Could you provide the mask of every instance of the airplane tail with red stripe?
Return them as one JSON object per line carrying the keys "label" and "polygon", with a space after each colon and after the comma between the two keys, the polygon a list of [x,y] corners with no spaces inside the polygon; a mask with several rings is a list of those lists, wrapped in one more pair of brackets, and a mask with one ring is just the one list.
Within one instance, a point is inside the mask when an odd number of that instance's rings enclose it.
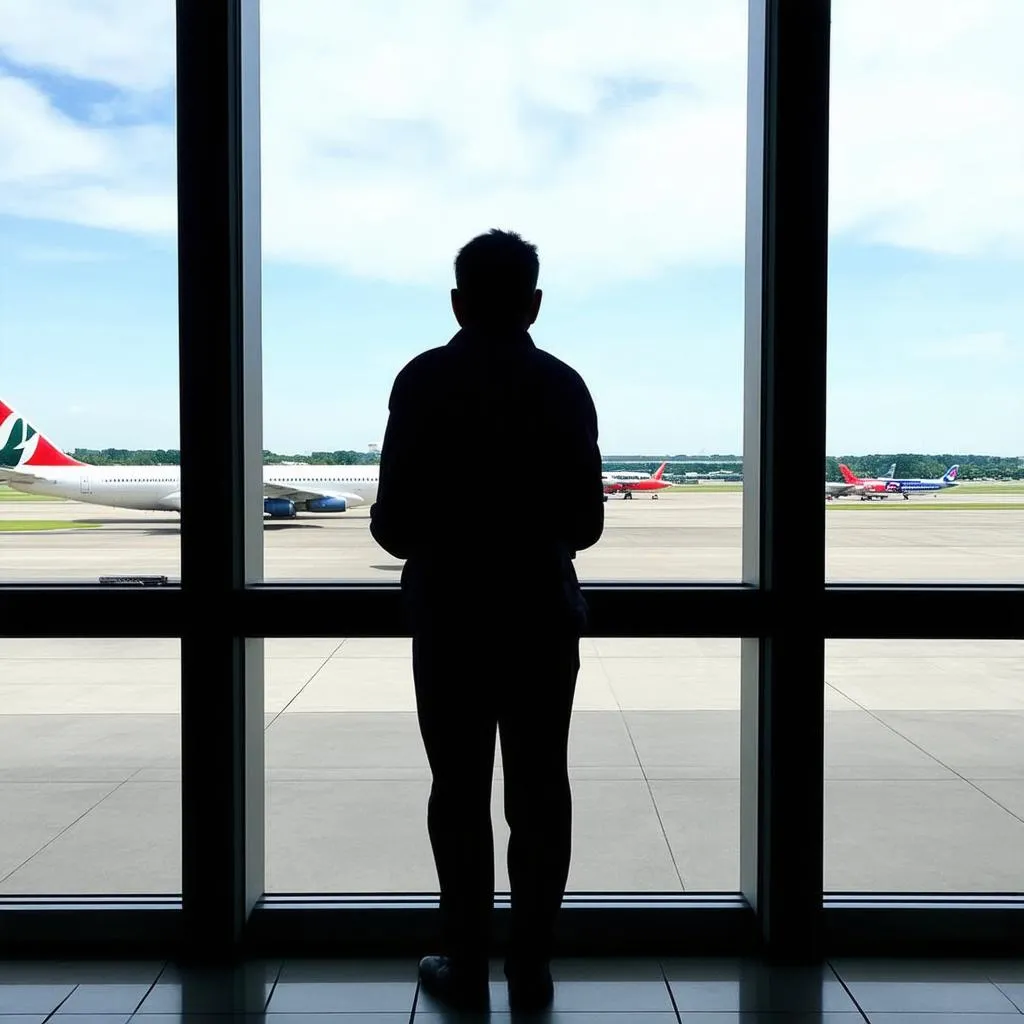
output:
{"label": "airplane tail with red stripe", "polygon": [[846,464],[840,464],[839,468],[845,482],[849,484],[856,484],[861,482],[859,477],[854,474]]}
{"label": "airplane tail with red stripe", "polygon": [[658,468],[653,475],[653,480],[661,480],[667,465],[667,462],[663,462]]}
{"label": "airplane tail with red stripe", "polygon": [[39,432],[21,416],[0,400],[0,467],[10,468],[23,467],[76,466],[86,465],[65,453]]}

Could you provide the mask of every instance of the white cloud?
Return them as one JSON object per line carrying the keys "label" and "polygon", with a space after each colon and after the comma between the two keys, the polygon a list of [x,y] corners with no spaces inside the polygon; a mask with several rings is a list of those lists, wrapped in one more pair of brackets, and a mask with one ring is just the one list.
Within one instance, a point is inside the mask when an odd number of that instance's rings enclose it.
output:
{"label": "white cloud", "polygon": [[0,0],[0,50],[10,61],[54,73],[103,82],[132,91],[154,90],[166,87],[174,74],[174,0],[64,0]]}
{"label": "white cloud", "polygon": [[[377,277],[424,281],[446,274],[456,247],[472,234],[491,226],[513,226],[540,245],[548,270],[562,268],[561,277],[591,284],[628,274],[644,275],[678,261],[734,261],[742,256],[743,220],[745,5],[737,0],[715,4],[618,6],[565,2],[548,5],[540,19],[524,5],[470,5],[459,2],[378,6],[310,0],[297,4],[268,0],[263,5],[264,242],[269,254],[315,260]],[[606,103],[611,81],[659,81],[661,93],[630,106]],[[644,6],[657,31],[642,31]]]}
{"label": "white cloud", "polygon": [[25,80],[0,74],[0,212],[25,217],[38,217],[127,231],[169,233],[176,227],[174,140],[171,129],[158,125],[133,125],[99,129],[82,123],[59,111],[41,91]]}
{"label": "white cloud", "polygon": [[843,0],[834,6],[831,100],[831,219],[833,231],[907,248],[968,256],[982,253],[1024,256],[1024,63],[1020,60],[1019,41],[1024,34],[1024,3],[1009,0]]}
{"label": "white cloud", "polygon": [[[264,251],[273,258],[325,265],[368,277],[420,282],[446,278],[454,250],[467,236],[491,226],[514,226],[541,246],[546,281],[588,286],[694,263],[740,262],[743,253],[746,0],[638,0],[630,5],[551,0],[544,5],[469,1],[262,0]],[[943,253],[1024,255],[1024,65],[1018,53],[1024,22],[1022,0],[834,0],[831,228],[838,235]],[[61,113],[32,83],[0,77],[0,210],[139,232],[171,233],[174,228],[173,132],[165,125],[84,124]],[[0,0],[0,53],[23,65],[106,82],[123,90],[122,104],[172,83],[174,26],[171,0]],[[611,103],[612,92],[626,97],[635,83],[638,99]]]}

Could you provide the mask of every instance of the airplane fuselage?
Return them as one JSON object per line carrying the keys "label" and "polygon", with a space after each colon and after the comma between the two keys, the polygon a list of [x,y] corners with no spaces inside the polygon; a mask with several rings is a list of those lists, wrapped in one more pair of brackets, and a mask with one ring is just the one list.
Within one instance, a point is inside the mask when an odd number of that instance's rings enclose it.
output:
{"label": "airplane fuselage", "polygon": [[[663,463],[654,474],[630,471],[610,471],[602,473],[602,484],[605,495],[612,494],[620,494],[624,497],[631,497],[633,492],[656,492],[669,487],[670,483],[661,478],[668,463]],[[651,497],[657,497],[656,493],[652,493]]]}
{"label": "airplane fuselage", "polygon": [[[10,481],[9,486],[26,493],[68,499],[92,504],[149,511],[181,511],[180,470],[178,466],[81,466],[33,467],[32,476]],[[265,500],[289,502],[299,510],[322,511],[343,511],[375,500],[378,478],[378,466],[345,466],[304,465],[300,466],[265,466],[263,474],[265,492],[274,495]],[[333,508],[329,504],[331,495],[342,495]]]}
{"label": "airplane fuselage", "polygon": [[901,492],[911,492],[934,491],[945,489],[956,486],[956,481],[948,481],[942,478],[933,480],[925,479],[897,479],[892,482],[898,484]]}

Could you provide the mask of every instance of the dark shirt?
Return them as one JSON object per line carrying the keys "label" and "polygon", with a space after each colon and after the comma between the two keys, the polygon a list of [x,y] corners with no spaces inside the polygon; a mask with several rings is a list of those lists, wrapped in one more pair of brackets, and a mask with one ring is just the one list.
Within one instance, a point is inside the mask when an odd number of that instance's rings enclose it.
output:
{"label": "dark shirt", "polygon": [[445,345],[420,354],[405,366],[395,379],[389,403],[389,418],[382,446],[378,495],[370,511],[372,536],[394,557],[406,560],[402,586],[416,626],[431,622],[488,618],[535,620],[580,613],[581,601],[571,558],[599,540],[603,529],[604,505],[596,410],[580,374],[559,359],[537,348],[526,330],[503,333],[461,330]]}

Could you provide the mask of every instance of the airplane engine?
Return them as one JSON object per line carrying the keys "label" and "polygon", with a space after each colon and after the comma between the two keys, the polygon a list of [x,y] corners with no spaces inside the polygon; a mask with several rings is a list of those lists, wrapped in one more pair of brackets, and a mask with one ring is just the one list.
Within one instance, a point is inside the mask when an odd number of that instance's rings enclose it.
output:
{"label": "airplane engine", "polygon": [[294,518],[296,514],[295,504],[291,500],[282,498],[264,498],[264,513],[268,515],[272,518]]}
{"label": "airplane engine", "polygon": [[314,499],[311,499],[306,502],[306,509],[311,512],[345,512],[348,506],[346,500],[341,498],[326,496]]}

